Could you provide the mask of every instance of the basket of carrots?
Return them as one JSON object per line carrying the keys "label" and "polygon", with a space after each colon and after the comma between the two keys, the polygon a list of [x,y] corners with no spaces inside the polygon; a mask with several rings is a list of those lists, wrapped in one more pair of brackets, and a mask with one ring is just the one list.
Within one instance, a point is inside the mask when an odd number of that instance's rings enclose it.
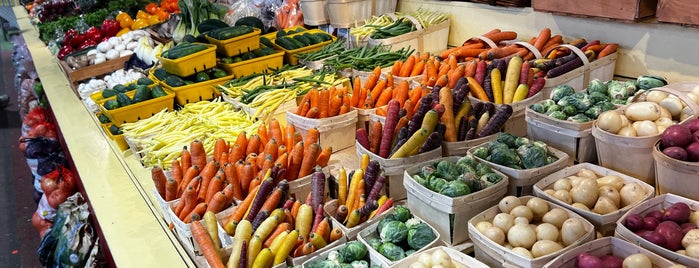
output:
{"label": "basket of carrots", "polygon": [[288,124],[294,125],[297,131],[303,134],[312,133],[317,136],[321,146],[325,148],[331,147],[335,150],[341,150],[345,148],[351,147],[357,120],[357,110],[350,110],[350,96],[347,91],[347,88],[339,88],[331,87],[327,89],[321,89],[315,88],[310,90],[303,98],[296,111],[287,111],[287,120]]}
{"label": "basket of carrots", "polygon": [[[337,184],[338,182],[338,199],[329,201],[325,205],[325,212],[331,219],[334,226],[339,226],[344,232],[349,239],[354,239],[358,233],[368,225],[381,219],[392,210],[393,204],[393,199],[383,194],[386,181],[386,177],[380,168],[380,164],[375,160],[369,161],[368,157],[364,157],[361,167],[350,172],[351,180],[348,180],[348,176],[346,170],[342,166],[338,171]],[[367,197],[362,199],[363,195]]]}
{"label": "basket of carrots", "polygon": [[244,261],[250,266],[259,262],[266,263],[265,267],[287,263],[298,265],[309,258],[346,241],[344,234],[338,227],[332,227],[329,218],[324,214],[325,191],[324,187],[326,178],[320,167],[316,167],[312,176],[312,189],[308,196],[297,199],[292,196],[285,196],[284,191],[279,185],[275,186],[270,179],[253,189],[254,194],[248,195],[225,220],[221,218],[219,222],[225,221],[224,225],[226,232],[234,237],[232,252],[228,263],[238,264]]}
{"label": "basket of carrots", "polygon": [[396,200],[401,200],[407,197],[405,189],[402,185],[402,176],[404,169],[411,165],[441,156],[441,142],[446,131],[441,126],[438,130],[440,112],[444,113],[446,109],[430,93],[421,99],[417,112],[409,120],[407,114],[401,116],[400,105],[397,100],[389,100],[385,122],[377,121],[372,122],[369,130],[359,128],[356,133],[357,139],[356,149],[358,156],[366,157],[379,162],[387,177],[386,189],[388,196]]}

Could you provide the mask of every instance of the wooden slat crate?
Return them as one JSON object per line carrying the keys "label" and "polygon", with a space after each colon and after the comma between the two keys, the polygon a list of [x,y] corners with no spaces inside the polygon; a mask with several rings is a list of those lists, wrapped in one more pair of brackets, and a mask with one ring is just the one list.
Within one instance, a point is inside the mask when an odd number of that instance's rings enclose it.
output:
{"label": "wooden slat crate", "polygon": [[607,18],[631,21],[642,19],[655,15],[658,0],[617,0],[613,1],[605,0],[591,0],[587,1],[567,0],[532,0],[532,7],[537,11],[542,11],[597,17]]}

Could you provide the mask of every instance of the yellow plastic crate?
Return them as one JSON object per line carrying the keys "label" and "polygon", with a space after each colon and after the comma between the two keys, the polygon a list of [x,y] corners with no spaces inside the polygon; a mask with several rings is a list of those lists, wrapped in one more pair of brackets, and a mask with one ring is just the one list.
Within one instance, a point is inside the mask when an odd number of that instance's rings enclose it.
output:
{"label": "yellow plastic crate", "polygon": [[241,77],[249,75],[255,73],[262,73],[270,68],[279,68],[283,66],[284,53],[283,51],[279,51],[273,54],[244,61],[239,62],[231,64],[218,63],[218,67],[225,70],[226,72],[231,73],[236,77]]}
{"label": "yellow plastic crate", "polygon": [[[276,44],[276,38],[270,40],[274,45],[277,50],[281,50],[286,53],[284,57],[285,62],[291,65],[298,65],[299,60],[296,54],[303,53],[311,52],[320,50],[323,46],[328,44],[337,39],[336,37],[331,35],[332,40],[326,41],[316,44],[292,50],[288,50]],[[302,35],[305,33],[313,34],[318,33],[327,33],[321,30],[317,29],[313,29],[306,31],[302,32],[293,34],[286,36],[292,37],[298,35]]]}
{"label": "yellow plastic crate", "polygon": [[[118,128],[124,123],[135,122],[142,119],[148,118],[164,109],[169,111],[173,110],[174,105],[173,100],[175,97],[175,93],[164,87],[164,91],[168,94],[165,96],[151,99],[115,109],[111,110],[107,110],[104,106],[103,103],[98,105],[102,113],[106,115]],[[132,91],[125,94],[131,98],[132,98],[136,91]],[[114,99],[116,97],[111,97],[104,100]]]}
{"label": "yellow plastic crate", "polygon": [[201,101],[214,99],[220,95],[220,92],[215,87],[233,79],[233,74],[228,76],[222,77],[188,85],[177,87],[172,87],[161,81],[161,86],[166,89],[173,91],[175,94],[175,100],[177,104],[182,105]]}
{"label": "yellow plastic crate", "polygon": [[[98,91],[90,95],[90,97],[95,103],[100,104],[104,103],[107,99],[107,98],[102,97],[102,91]],[[151,79],[153,82],[153,84],[147,86],[151,89],[152,89],[158,84],[159,80],[155,80]],[[127,86],[133,83],[127,83],[129,84],[124,84]],[[132,92],[134,90],[132,90],[128,92]],[[135,83],[137,82],[132,82]]]}
{"label": "yellow plastic crate", "polygon": [[129,146],[126,141],[123,134],[115,135],[113,135],[109,130],[109,126],[112,124],[102,124],[103,128],[103,129],[110,139],[114,141],[118,148],[122,151],[129,149]]}
{"label": "yellow plastic crate", "polygon": [[[276,37],[276,35],[278,31],[274,31],[263,35],[261,36],[267,38],[271,41],[273,41]],[[293,26],[282,30],[286,31],[293,30],[295,31],[299,29],[301,29],[308,30],[308,29],[302,26]]]}
{"label": "yellow plastic crate", "polygon": [[218,53],[227,57],[230,57],[242,54],[243,53],[254,50],[258,48],[260,43],[259,38],[261,34],[261,30],[257,28],[253,28],[253,32],[232,38],[224,40],[220,40],[206,35],[206,39],[212,44],[216,45]]}
{"label": "yellow plastic crate", "polygon": [[204,44],[209,48],[177,59],[169,59],[158,56],[158,58],[161,62],[164,69],[169,73],[184,77],[192,75],[196,73],[210,69],[216,66],[216,45],[208,44]]}

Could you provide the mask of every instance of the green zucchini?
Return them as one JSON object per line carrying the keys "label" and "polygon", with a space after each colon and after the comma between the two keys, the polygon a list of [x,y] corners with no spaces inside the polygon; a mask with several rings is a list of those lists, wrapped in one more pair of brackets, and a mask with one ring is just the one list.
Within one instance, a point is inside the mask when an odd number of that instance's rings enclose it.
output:
{"label": "green zucchini", "polygon": [[273,44],[272,43],[268,38],[264,37],[260,37],[260,43],[269,48],[273,47]]}
{"label": "green zucchini", "polygon": [[293,50],[298,48],[300,48],[296,46],[295,43],[291,42],[289,38],[285,37],[280,37],[275,40],[276,44],[287,50]]}
{"label": "green zucchini", "polygon": [[297,49],[300,48],[302,48],[306,46],[305,44],[293,38],[286,36],[288,37],[284,37],[288,40],[294,44]]}
{"label": "green zucchini", "polygon": [[207,33],[207,35],[215,39],[221,40],[225,40],[233,38],[247,34],[253,32],[253,28],[249,26],[245,25],[240,25],[236,26],[229,27],[213,30]]}
{"label": "green zucchini", "polygon": [[182,42],[177,45],[162,53],[161,56],[168,59],[176,59],[190,55],[204,50],[208,48],[205,44]]}
{"label": "green zucchini", "polygon": [[132,101],[126,94],[122,93],[117,93],[116,98],[120,108],[121,107],[127,106],[131,104],[132,104]]}
{"label": "green zucchini", "polygon": [[102,92],[102,97],[104,98],[108,98],[114,96],[118,93],[116,90],[110,89],[104,89]]}
{"label": "green zucchini", "polygon": [[316,44],[320,43],[324,41],[325,40],[321,38],[309,33],[304,33],[303,36],[304,37],[310,40],[312,44]]}
{"label": "green zucchini", "polygon": [[204,33],[217,29],[221,28],[230,27],[228,24],[218,19],[208,19],[203,21],[197,25],[197,29],[199,33]]}
{"label": "green zucchini", "polygon": [[112,99],[104,102],[103,106],[108,110],[113,110],[119,108],[120,106],[118,101],[114,99]]}
{"label": "green zucchini", "polygon": [[153,99],[154,98],[163,97],[167,95],[167,94],[161,86],[157,85],[151,90],[152,94]]}
{"label": "green zucchini", "polygon": [[152,92],[147,86],[139,86],[134,94],[132,100],[133,103],[136,103],[148,100],[152,98],[153,97]]}

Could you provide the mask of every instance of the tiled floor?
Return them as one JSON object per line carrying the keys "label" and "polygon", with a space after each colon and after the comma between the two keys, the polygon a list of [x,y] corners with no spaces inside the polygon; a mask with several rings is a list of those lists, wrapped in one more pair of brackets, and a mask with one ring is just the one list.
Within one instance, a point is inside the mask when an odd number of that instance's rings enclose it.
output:
{"label": "tiled floor", "polygon": [[33,188],[33,179],[23,155],[18,148],[18,139],[20,135],[21,122],[19,118],[17,103],[17,96],[13,79],[15,72],[11,60],[12,44],[0,37],[0,68],[2,72],[0,76],[0,94],[9,94],[12,104],[0,112],[0,212],[4,214],[0,219],[0,267],[40,267],[36,253],[40,240],[38,234],[31,224],[31,217],[37,207],[32,198]]}

